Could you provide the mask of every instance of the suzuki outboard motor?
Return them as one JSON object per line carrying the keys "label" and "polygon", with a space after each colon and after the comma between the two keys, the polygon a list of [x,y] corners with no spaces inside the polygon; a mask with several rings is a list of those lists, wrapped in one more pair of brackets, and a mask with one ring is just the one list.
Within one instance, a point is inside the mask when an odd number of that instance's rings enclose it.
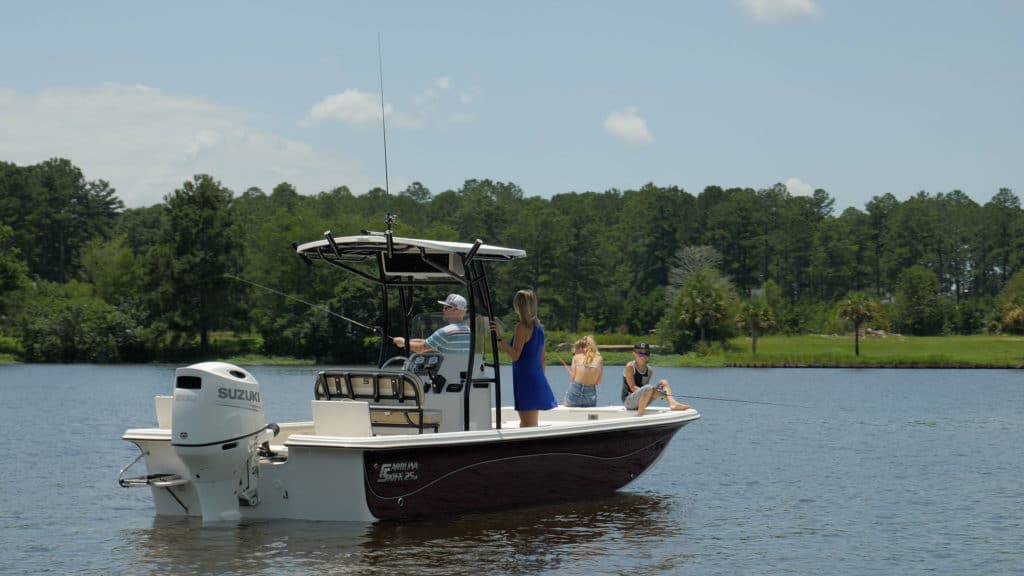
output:
{"label": "suzuki outboard motor", "polygon": [[239,502],[249,505],[258,504],[258,447],[273,435],[265,420],[259,384],[248,372],[234,365],[220,362],[206,362],[177,369],[172,408],[172,446],[189,471],[189,480],[196,490],[204,522],[236,520],[240,518]]}

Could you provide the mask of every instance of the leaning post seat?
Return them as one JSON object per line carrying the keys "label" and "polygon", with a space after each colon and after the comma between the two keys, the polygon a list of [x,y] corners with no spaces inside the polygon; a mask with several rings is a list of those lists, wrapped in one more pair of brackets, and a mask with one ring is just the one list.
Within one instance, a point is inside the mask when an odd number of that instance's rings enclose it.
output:
{"label": "leaning post seat", "polygon": [[426,429],[438,430],[442,415],[440,411],[423,408],[423,382],[413,373],[402,370],[357,369],[353,370],[327,370],[319,372],[315,385],[315,400],[355,400],[368,402],[370,423],[374,426],[416,428],[421,433]]}

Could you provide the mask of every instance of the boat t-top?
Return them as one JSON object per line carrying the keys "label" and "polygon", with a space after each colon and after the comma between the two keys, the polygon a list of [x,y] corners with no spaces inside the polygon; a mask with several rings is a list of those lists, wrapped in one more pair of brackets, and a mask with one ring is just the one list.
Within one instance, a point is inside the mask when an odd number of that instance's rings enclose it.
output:
{"label": "boat t-top", "polygon": [[[657,461],[679,428],[701,417],[695,409],[679,411],[651,407],[641,416],[618,405],[587,408],[558,407],[541,413],[538,427],[520,428],[516,411],[502,403],[498,348],[488,326],[494,310],[489,275],[494,266],[526,256],[523,250],[484,244],[395,237],[388,231],[335,238],[329,231],[322,239],[295,246],[297,255],[312,264],[333,266],[378,286],[381,346],[377,366],[323,370],[311,375],[310,421],[266,423],[260,385],[248,370],[225,362],[206,362],[176,369],[172,395],[155,396],[156,427],[128,429],[122,436],[141,450],[137,458],[120,472],[119,483],[126,487],[149,487],[158,516],[201,517],[204,522],[276,518],[368,522],[504,508],[608,494],[629,484]],[[415,315],[416,305],[434,301],[448,289],[467,295],[468,353],[413,353],[408,347],[409,338],[430,329],[423,314]],[[142,459],[147,474],[130,478],[126,472]],[[407,349],[397,349],[392,337],[404,335]]]}

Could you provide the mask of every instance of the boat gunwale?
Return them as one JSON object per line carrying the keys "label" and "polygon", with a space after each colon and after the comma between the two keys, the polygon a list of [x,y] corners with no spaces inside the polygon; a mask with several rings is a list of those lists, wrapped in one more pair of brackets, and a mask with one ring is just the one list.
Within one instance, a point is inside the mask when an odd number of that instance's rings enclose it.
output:
{"label": "boat gunwale", "polygon": [[[366,437],[307,434],[290,434],[282,445],[286,447],[321,447],[381,450],[474,444],[521,440],[530,440],[592,434],[673,424],[683,425],[700,418],[700,413],[691,408],[683,411],[665,410],[639,417],[626,415],[620,417],[592,420],[574,421],[556,420],[540,426],[528,428],[507,427],[484,430],[459,431],[423,434],[386,434]],[[122,436],[123,441],[171,441],[171,430],[159,428],[127,429]],[[289,422],[281,425],[299,425],[312,426],[313,422]],[[624,410],[619,408],[604,412]]]}
{"label": "boat gunwale", "polygon": [[633,429],[649,428],[677,424],[681,426],[700,418],[699,412],[691,409],[683,411],[666,411],[641,417],[629,416],[599,420],[590,420],[574,422],[558,421],[529,428],[505,427],[486,430],[460,431],[425,434],[396,434],[367,437],[350,437],[307,434],[293,434],[282,444],[287,447],[315,447],[348,448],[367,450],[384,450],[465,445],[578,436]]}

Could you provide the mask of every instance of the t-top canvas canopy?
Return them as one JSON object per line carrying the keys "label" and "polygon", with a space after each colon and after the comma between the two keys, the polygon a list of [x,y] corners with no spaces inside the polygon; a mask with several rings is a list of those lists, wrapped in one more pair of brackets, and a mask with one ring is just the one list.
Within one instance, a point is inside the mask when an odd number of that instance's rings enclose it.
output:
{"label": "t-top canvas canopy", "polygon": [[296,253],[308,260],[317,259],[340,265],[380,261],[384,276],[406,276],[416,278],[434,278],[442,276],[464,276],[464,263],[468,260],[500,262],[526,256],[525,250],[484,244],[480,241],[469,243],[398,237],[392,237],[389,245],[387,234],[373,233],[335,238],[327,231],[323,239],[296,246]]}

